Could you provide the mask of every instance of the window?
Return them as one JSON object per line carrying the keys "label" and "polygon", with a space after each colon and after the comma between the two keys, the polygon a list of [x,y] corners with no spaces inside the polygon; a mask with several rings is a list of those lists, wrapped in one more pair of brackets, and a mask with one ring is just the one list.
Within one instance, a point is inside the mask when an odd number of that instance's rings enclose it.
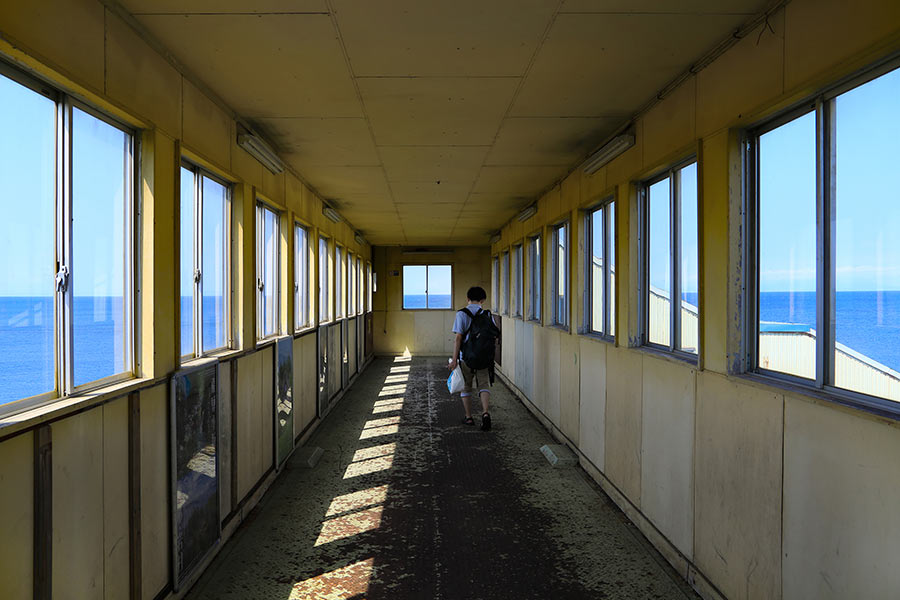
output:
{"label": "window", "polygon": [[585,221],[586,238],[589,242],[589,251],[586,255],[585,266],[585,331],[614,338],[614,298],[615,294],[614,279],[614,265],[615,243],[614,228],[615,222],[614,203],[608,200],[605,204],[588,212]]}
{"label": "window", "polygon": [[542,294],[541,247],[542,239],[539,235],[530,239],[528,243],[528,263],[529,275],[528,279],[529,293],[528,318],[531,320],[540,322],[541,318]]}
{"label": "window", "polygon": [[280,245],[279,214],[260,201],[257,206],[257,339],[263,339],[276,335],[280,332],[280,268]]}
{"label": "window", "polygon": [[0,124],[4,133],[0,138],[0,200],[6,212],[0,226],[4,247],[0,273],[0,405],[32,397],[37,401],[70,394],[76,390],[133,374],[133,235],[134,141],[132,132],[89,108],[9,70],[9,77],[0,74]]}
{"label": "window", "polygon": [[896,233],[900,212],[896,188],[883,178],[896,170],[896,141],[900,131],[900,117],[896,110],[896,98],[900,96],[900,68],[863,82],[859,81],[822,94],[815,102],[752,131],[747,146],[749,167],[752,263],[756,266],[748,320],[755,327],[750,336],[750,369],[791,377],[800,383],[851,396],[862,403],[896,408],[880,399],[900,401],[900,259],[900,240]]}
{"label": "window", "polygon": [[645,236],[644,250],[645,256],[644,281],[646,287],[643,298],[645,315],[645,343],[679,353],[697,355],[699,318],[698,301],[697,203],[697,163],[692,162],[671,169],[642,187]]}
{"label": "window", "polygon": [[513,316],[522,318],[523,291],[522,286],[523,274],[523,264],[522,247],[521,244],[513,247],[513,270],[512,274],[513,280]]}
{"label": "window", "polygon": [[349,253],[348,258],[347,274],[348,272],[348,283],[347,287],[348,293],[348,316],[355,316],[356,312],[356,302],[355,298],[356,286],[356,279],[355,275],[356,271],[355,262],[355,256]]}
{"label": "window", "polygon": [[553,296],[553,322],[555,326],[568,327],[568,287],[569,281],[568,248],[569,241],[568,223],[564,223],[553,228],[552,233],[552,262],[553,268],[552,272]]}
{"label": "window", "polygon": [[295,264],[295,330],[307,328],[310,324],[309,288],[310,283],[309,266],[309,231],[301,225],[295,223],[294,232]]}
{"label": "window", "polygon": [[318,255],[319,263],[318,267],[319,271],[319,322],[323,323],[331,320],[332,309],[330,299],[330,266],[331,264],[328,249],[328,239],[324,237],[320,237]]}
{"label": "window", "polygon": [[372,271],[371,263],[366,264],[368,288],[367,295],[367,308],[368,312],[372,312],[373,308],[373,293],[376,289],[377,281],[375,275]]}
{"label": "window", "polygon": [[345,275],[343,252],[340,246],[335,245],[335,289],[336,317],[339,319],[345,316],[344,279]]}
{"label": "window", "polygon": [[499,314],[500,306],[500,290],[499,283],[500,279],[499,266],[499,257],[494,256],[492,260],[492,292],[491,303],[496,307],[495,309]]}
{"label": "window", "polygon": [[364,301],[365,281],[364,272],[364,265],[361,257],[357,260],[358,266],[358,312],[361,316],[365,312]]}
{"label": "window", "polygon": [[450,265],[403,265],[403,309],[448,309],[452,307],[452,270]]}
{"label": "window", "polygon": [[230,188],[195,165],[183,163],[181,168],[180,215],[180,284],[181,356],[186,359],[228,347],[228,332],[229,262],[228,258],[229,240],[228,226],[230,222]]}
{"label": "window", "polygon": [[501,281],[502,289],[501,293],[502,303],[502,314],[506,315],[510,315],[510,269],[509,252],[503,252],[501,258]]}

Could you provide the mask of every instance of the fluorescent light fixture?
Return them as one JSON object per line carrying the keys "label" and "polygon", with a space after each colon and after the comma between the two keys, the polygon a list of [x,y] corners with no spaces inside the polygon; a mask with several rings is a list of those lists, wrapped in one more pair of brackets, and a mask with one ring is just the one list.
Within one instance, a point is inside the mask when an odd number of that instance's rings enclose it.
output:
{"label": "fluorescent light fixture", "polygon": [[453,249],[449,248],[437,248],[415,247],[412,248],[406,247],[401,249],[401,253],[405,255],[428,255],[449,254],[453,254]]}
{"label": "fluorescent light fixture", "polygon": [[536,214],[537,210],[536,205],[531,205],[520,212],[517,218],[517,220],[521,222],[526,220],[530,218]]}
{"label": "fluorescent light fixture", "polygon": [[330,220],[336,223],[341,222],[342,218],[332,207],[325,206],[322,211],[324,216]]}
{"label": "fluorescent light fixture", "polygon": [[633,146],[635,142],[635,136],[631,133],[625,133],[617,136],[589,157],[583,165],[582,170],[587,174],[592,174]]}
{"label": "fluorescent light fixture", "polygon": [[488,242],[492,245],[498,243],[501,239],[501,237],[500,232],[495,232],[492,236]]}
{"label": "fluorescent light fixture", "polygon": [[364,240],[362,236],[359,232],[356,232],[354,236],[354,241],[355,239],[356,243],[361,245],[364,244]]}
{"label": "fluorescent light fixture", "polygon": [[274,174],[279,174],[285,171],[284,164],[271,147],[258,137],[249,133],[242,133],[238,135],[238,145],[254,157],[264,166]]}

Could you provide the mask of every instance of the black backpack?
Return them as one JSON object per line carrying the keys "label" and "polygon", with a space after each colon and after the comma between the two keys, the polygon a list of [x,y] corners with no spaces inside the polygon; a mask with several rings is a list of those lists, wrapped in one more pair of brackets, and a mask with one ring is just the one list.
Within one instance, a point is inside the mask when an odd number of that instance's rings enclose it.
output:
{"label": "black backpack", "polygon": [[471,318],[471,323],[465,334],[465,338],[461,348],[465,364],[472,370],[488,370],[491,383],[494,379],[494,361],[496,340],[500,337],[500,331],[493,322],[492,316],[489,310],[482,310],[474,315],[467,308],[463,308],[458,312],[463,312]]}

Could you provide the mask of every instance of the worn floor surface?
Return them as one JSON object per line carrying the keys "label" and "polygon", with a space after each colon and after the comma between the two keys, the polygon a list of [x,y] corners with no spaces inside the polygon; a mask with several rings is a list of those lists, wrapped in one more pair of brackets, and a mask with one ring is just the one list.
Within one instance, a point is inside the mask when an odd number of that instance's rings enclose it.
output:
{"label": "worn floor surface", "polygon": [[492,410],[494,429],[489,433],[461,423],[461,404],[446,393],[446,359],[376,359],[306,445],[324,447],[325,454],[313,470],[292,461],[188,596],[191,600],[212,599],[329,599],[356,600],[653,598],[675,599],[696,597],[580,468],[552,468],[538,449],[554,440],[500,382],[495,383]]}

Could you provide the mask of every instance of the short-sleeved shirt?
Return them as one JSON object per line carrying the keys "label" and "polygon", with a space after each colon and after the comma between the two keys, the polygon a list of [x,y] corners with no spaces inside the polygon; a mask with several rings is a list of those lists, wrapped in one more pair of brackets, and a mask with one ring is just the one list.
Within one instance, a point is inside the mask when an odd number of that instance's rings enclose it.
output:
{"label": "short-sleeved shirt", "polygon": [[[468,336],[468,332],[472,319],[464,311],[458,311],[456,314],[455,321],[453,327],[452,332],[456,334],[465,334],[463,341],[464,344]],[[482,306],[477,304],[469,304],[466,308],[474,315],[483,310]]]}

